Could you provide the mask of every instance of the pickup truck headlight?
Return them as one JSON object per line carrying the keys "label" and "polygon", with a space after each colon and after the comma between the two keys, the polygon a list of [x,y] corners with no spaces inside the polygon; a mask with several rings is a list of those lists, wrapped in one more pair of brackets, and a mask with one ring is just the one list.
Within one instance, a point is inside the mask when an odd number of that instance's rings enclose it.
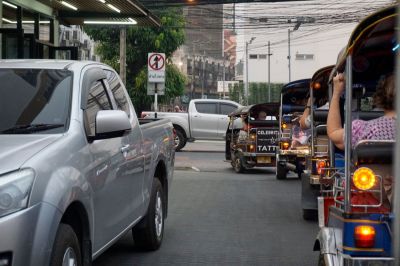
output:
{"label": "pickup truck headlight", "polygon": [[34,171],[31,169],[22,169],[24,170],[17,171],[1,176],[0,177],[0,217],[16,212],[27,207],[29,198],[35,175]]}

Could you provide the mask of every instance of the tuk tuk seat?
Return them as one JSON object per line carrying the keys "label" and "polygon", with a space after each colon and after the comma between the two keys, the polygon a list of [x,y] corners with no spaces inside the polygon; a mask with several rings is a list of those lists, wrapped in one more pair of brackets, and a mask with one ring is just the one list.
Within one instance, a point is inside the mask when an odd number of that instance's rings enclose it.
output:
{"label": "tuk tuk seat", "polygon": [[392,164],[393,160],[393,154],[395,143],[394,141],[363,140],[358,143],[355,147],[353,151],[354,161],[360,164]]}
{"label": "tuk tuk seat", "polygon": [[279,125],[279,120],[250,120],[249,123],[250,126],[253,127],[278,127]]}
{"label": "tuk tuk seat", "polygon": [[317,110],[319,109],[315,110],[314,111],[314,121],[317,122],[323,123],[326,124],[329,110],[323,110],[325,109]]}
{"label": "tuk tuk seat", "polygon": [[366,120],[366,121],[378,118],[383,116],[384,114],[384,112],[382,111],[361,111],[356,113],[356,118],[359,119]]}

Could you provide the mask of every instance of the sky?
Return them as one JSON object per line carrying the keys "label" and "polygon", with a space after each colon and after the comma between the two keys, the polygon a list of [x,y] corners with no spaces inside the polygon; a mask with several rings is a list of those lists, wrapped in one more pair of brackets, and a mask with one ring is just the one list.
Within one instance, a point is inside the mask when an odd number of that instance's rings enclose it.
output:
{"label": "sky", "polygon": [[[235,28],[237,35],[237,61],[245,59],[245,42],[255,37],[254,41],[249,46],[249,54],[266,54],[268,40],[271,44],[271,70],[276,70],[271,76],[272,82],[288,82],[288,76],[288,28],[291,30],[292,80],[308,77],[319,68],[335,63],[338,52],[345,46],[352,31],[359,21],[368,15],[395,2],[391,0],[349,0],[333,1],[324,0],[312,1],[304,1],[273,3],[236,4],[235,13]],[[293,57],[296,53],[315,54],[315,60],[308,65],[303,62],[294,62]],[[249,78],[255,81],[266,81],[266,71],[257,67],[258,72],[249,68]],[[226,21],[225,28],[233,28],[233,12],[227,4],[223,15]],[[298,20],[303,20],[298,29],[293,31]]]}

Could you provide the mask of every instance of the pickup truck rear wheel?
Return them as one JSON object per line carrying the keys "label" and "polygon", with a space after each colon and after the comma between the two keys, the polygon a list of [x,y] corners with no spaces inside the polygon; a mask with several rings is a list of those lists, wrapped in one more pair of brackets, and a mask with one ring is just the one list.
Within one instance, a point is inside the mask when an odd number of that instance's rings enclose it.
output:
{"label": "pickup truck rear wheel", "polygon": [[57,233],[56,238],[54,242],[52,254],[51,259],[50,266],[67,266],[71,265],[76,266],[82,266],[81,257],[81,252],[78,238],[75,233],[71,226],[67,224],[60,224]]}
{"label": "pickup truck rear wheel", "polygon": [[164,215],[165,205],[163,189],[159,179],[154,178],[150,200],[148,210],[146,215],[139,224],[135,226],[132,230],[133,238],[136,246],[145,250],[152,251],[157,250],[160,246],[162,242],[164,231],[164,221],[165,217]]}
{"label": "pickup truck rear wheel", "polygon": [[186,144],[187,141],[185,137],[184,136],[183,132],[180,130],[176,129],[175,144],[175,149],[176,151],[180,151]]}

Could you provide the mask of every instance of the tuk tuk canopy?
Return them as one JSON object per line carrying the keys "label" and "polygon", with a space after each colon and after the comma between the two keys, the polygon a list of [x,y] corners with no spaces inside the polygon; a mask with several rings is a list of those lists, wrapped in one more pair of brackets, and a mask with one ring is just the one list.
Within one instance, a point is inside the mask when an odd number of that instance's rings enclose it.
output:
{"label": "tuk tuk canopy", "polygon": [[353,89],[363,89],[366,94],[375,92],[378,81],[384,76],[392,72],[395,67],[395,58],[394,53],[398,50],[399,46],[396,36],[395,28],[396,24],[396,6],[391,6],[373,14],[362,21],[353,32],[343,54],[340,57],[334,71],[332,73],[330,79],[338,72],[345,72],[346,60],[348,56],[352,56],[353,85]]}

